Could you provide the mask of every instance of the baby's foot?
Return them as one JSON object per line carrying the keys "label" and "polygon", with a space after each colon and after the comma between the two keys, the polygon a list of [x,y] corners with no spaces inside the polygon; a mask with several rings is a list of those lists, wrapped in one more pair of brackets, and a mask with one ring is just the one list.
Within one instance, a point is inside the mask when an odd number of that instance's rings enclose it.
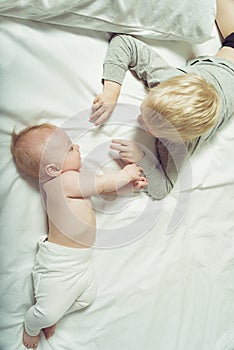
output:
{"label": "baby's foot", "polygon": [[30,336],[25,330],[24,328],[23,335],[23,343],[26,348],[31,349],[29,348],[34,349],[36,349],[39,341],[39,335],[35,336]]}
{"label": "baby's foot", "polygon": [[55,333],[56,324],[53,325],[49,327],[44,328],[43,331],[47,340]]}

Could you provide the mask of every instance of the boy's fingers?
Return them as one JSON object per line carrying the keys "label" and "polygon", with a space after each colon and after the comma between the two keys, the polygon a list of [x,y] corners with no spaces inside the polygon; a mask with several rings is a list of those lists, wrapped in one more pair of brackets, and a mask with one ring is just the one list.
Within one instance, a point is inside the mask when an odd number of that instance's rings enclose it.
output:
{"label": "boy's fingers", "polygon": [[125,143],[126,140],[122,139],[112,139],[112,142],[121,144]]}
{"label": "boy's fingers", "polygon": [[126,151],[126,146],[125,146],[120,143],[112,144],[111,142],[110,147],[112,149],[114,149],[120,151]]}
{"label": "boy's fingers", "polygon": [[93,99],[93,104],[94,104],[99,101],[99,96],[96,96],[94,100]]}
{"label": "boy's fingers", "polygon": [[95,122],[94,125],[97,126],[101,124],[108,118],[110,114],[109,111],[106,111],[103,113],[102,114]]}
{"label": "boy's fingers", "polygon": [[112,139],[111,141],[116,144],[119,144],[124,146],[128,146],[130,142],[130,141],[122,139]]}
{"label": "boy's fingers", "polygon": [[94,120],[100,117],[105,111],[105,110],[104,106],[102,106],[90,116],[90,120]]}
{"label": "boy's fingers", "polygon": [[102,103],[103,102],[98,99],[96,102],[93,102],[92,109],[96,111],[97,110],[103,106],[105,105]]}
{"label": "boy's fingers", "polygon": [[101,106],[101,104],[99,103],[95,103],[94,105],[93,103],[92,109],[93,111],[97,111]]}

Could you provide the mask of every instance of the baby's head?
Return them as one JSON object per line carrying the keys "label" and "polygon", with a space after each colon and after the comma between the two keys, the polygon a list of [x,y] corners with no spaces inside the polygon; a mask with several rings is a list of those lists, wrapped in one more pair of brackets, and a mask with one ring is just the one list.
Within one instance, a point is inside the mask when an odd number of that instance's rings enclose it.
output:
{"label": "baby's head", "polygon": [[44,124],[29,127],[23,130],[17,135],[14,131],[12,134],[12,141],[11,150],[16,164],[23,172],[35,178],[43,177],[46,175],[50,177],[55,177],[65,171],[72,170],[78,171],[81,165],[79,146],[72,144],[70,139],[62,129],[51,124],[44,123]]}
{"label": "baby's head", "polygon": [[25,128],[17,134],[13,131],[12,135],[12,139],[11,150],[14,157],[15,162],[20,169],[25,173],[30,176],[38,178],[39,176],[40,164],[43,152],[47,143],[49,138],[56,129],[56,127],[50,124],[42,124]]}
{"label": "baby's head", "polygon": [[174,77],[161,83],[154,88],[152,88],[142,104],[142,113],[138,121],[144,125],[149,132],[156,137],[160,137],[175,141],[179,138],[186,142],[190,141],[206,132],[215,125],[220,108],[220,99],[215,87],[207,82],[202,78],[194,74],[186,74],[186,75]]}

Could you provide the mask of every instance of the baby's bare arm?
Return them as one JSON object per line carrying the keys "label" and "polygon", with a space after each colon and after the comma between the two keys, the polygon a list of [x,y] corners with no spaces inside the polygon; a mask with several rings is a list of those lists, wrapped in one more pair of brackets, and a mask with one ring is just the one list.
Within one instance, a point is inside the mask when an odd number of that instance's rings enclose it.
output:
{"label": "baby's bare arm", "polygon": [[129,183],[136,180],[142,180],[141,173],[143,169],[135,164],[128,164],[122,169],[118,171],[111,172],[105,173],[101,175],[97,175],[87,172],[78,172],[72,171],[66,172],[62,174],[62,184],[65,195],[70,198],[74,198],[89,197],[93,195],[112,192],[117,190]]}

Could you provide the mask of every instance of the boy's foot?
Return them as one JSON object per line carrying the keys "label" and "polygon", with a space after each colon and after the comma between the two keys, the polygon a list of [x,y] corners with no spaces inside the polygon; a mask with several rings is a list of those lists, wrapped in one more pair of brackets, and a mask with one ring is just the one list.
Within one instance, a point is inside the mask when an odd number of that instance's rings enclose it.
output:
{"label": "boy's foot", "polygon": [[35,336],[30,336],[25,330],[24,328],[23,335],[23,343],[26,348],[31,349],[36,349],[38,345],[39,339],[39,335]]}
{"label": "boy's foot", "polygon": [[55,333],[56,324],[53,325],[49,327],[44,328],[43,331],[47,340]]}

